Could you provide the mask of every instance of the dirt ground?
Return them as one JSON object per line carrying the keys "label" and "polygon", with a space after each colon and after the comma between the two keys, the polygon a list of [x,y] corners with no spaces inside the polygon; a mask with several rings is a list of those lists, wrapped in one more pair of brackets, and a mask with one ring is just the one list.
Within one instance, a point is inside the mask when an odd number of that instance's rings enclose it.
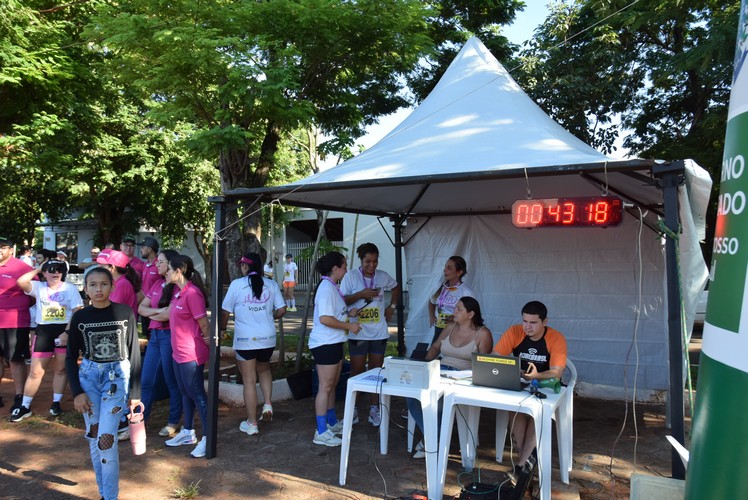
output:
{"label": "dirt ground", "polygon": [[[220,405],[218,455],[215,459],[195,459],[190,456],[191,446],[167,448],[156,432],[164,425],[168,408],[165,401],[157,403],[148,430],[148,452],[142,456],[132,456],[129,442],[121,443],[120,499],[201,498],[352,498],[359,499],[408,497],[413,491],[426,489],[424,460],[414,460],[406,450],[405,421],[398,416],[405,402],[394,397],[388,456],[379,455],[377,430],[364,420],[354,426],[347,484],[341,487],[338,483],[340,449],[314,445],[311,441],[314,428],[313,400],[308,398],[275,403],[275,421],[261,425],[259,435],[250,437],[240,432],[238,426],[244,416],[244,409]],[[12,402],[12,381],[3,378],[0,391],[7,405],[0,410],[0,499],[94,499],[99,497],[83,432],[83,419],[74,412],[69,394],[63,400],[64,415],[51,417],[47,412],[51,401],[51,374],[47,375],[31,409],[35,415],[17,424],[8,421],[9,407]],[[560,482],[554,443],[553,497],[591,499],[628,498],[631,472],[670,476],[670,449],[665,439],[664,406],[637,405],[635,430],[630,406],[626,426],[622,428],[625,410],[623,403],[576,398],[574,418],[574,465],[569,486]],[[480,479],[484,484],[504,481],[508,460],[499,465],[493,458],[493,414],[484,411],[480,426],[479,468],[472,474],[461,473],[457,437],[453,437],[444,499],[459,494],[461,485]],[[365,415],[364,403],[360,403],[360,412]]]}

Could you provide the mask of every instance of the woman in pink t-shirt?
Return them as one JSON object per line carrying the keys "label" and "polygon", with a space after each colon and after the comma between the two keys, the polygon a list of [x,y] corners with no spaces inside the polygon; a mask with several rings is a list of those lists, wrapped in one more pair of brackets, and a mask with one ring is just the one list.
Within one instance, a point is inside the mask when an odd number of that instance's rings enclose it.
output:
{"label": "woman in pink t-shirt", "polygon": [[181,430],[171,439],[164,442],[168,446],[176,446],[198,444],[190,454],[194,457],[204,457],[206,453],[206,439],[204,435],[198,443],[194,428],[194,413],[197,408],[204,433],[207,428],[207,395],[204,388],[203,369],[210,355],[208,346],[210,335],[207,314],[207,296],[201,276],[195,271],[193,262],[188,256],[179,255],[170,259],[166,277],[166,283],[174,283],[178,289],[174,293],[169,309],[169,322],[171,329],[171,340],[174,371],[182,396],[183,418],[184,424]]}

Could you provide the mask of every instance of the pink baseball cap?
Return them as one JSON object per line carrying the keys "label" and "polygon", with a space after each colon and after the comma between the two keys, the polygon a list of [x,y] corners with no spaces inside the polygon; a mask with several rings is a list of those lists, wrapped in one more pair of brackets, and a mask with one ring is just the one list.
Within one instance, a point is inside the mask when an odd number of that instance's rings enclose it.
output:
{"label": "pink baseball cap", "polygon": [[126,268],[130,261],[129,257],[121,251],[115,250],[107,249],[99,253],[96,261],[101,264],[108,264],[113,265],[117,267]]}

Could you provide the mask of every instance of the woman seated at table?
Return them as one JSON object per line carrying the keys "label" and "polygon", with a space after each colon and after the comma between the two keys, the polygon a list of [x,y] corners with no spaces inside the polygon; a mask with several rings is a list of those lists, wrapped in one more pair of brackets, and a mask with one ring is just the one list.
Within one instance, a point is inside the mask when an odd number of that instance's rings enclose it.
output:
{"label": "woman seated at table", "polygon": [[[493,346],[493,339],[490,330],[485,326],[478,301],[474,297],[465,296],[458,301],[454,309],[454,320],[441,333],[428,350],[425,360],[433,360],[442,354],[441,365],[441,370],[463,370],[471,368],[472,352],[489,353]],[[414,399],[408,398],[407,403],[411,415],[414,419],[417,426],[423,434],[423,415],[420,402]],[[416,447],[414,458],[419,459],[425,457],[424,444],[422,440]]]}

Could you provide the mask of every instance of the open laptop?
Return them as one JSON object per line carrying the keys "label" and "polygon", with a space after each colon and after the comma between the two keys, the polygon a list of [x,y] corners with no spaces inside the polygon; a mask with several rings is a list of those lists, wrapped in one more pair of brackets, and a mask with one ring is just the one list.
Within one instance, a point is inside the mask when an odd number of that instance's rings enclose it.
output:
{"label": "open laptop", "polygon": [[508,390],[520,391],[529,385],[521,380],[521,364],[519,358],[512,356],[505,356],[494,354],[488,354],[472,353],[472,383],[476,385]]}

